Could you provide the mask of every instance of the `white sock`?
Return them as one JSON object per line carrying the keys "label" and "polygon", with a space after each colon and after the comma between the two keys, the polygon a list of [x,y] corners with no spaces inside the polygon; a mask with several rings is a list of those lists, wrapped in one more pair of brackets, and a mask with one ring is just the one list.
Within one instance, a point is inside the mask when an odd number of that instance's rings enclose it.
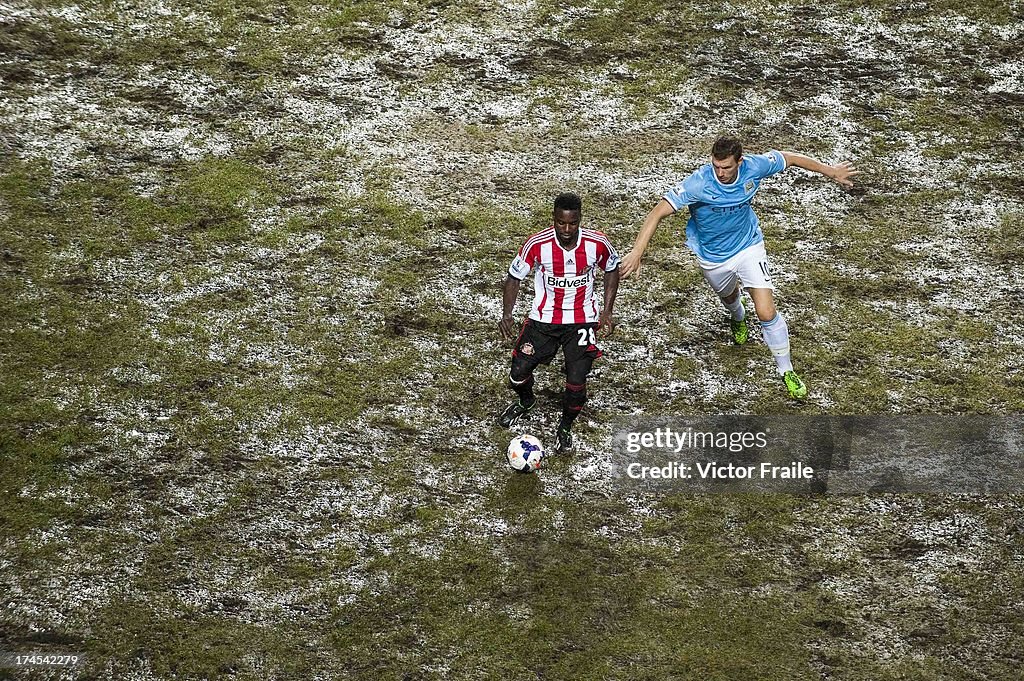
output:
{"label": "white sock", "polygon": [[766,344],[772,352],[777,365],[777,369],[780,374],[793,370],[790,351],[788,327],[782,314],[778,312],[772,320],[761,322],[762,335]]}
{"label": "white sock", "polygon": [[737,293],[736,299],[731,303],[726,303],[724,299],[721,300],[723,304],[730,312],[734,321],[742,321],[745,317],[745,309],[743,303],[741,294]]}

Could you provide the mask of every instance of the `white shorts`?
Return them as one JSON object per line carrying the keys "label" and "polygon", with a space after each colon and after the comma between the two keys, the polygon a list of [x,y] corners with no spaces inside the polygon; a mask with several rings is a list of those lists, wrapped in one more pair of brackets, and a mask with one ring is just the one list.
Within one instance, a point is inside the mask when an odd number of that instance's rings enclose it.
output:
{"label": "white shorts", "polygon": [[704,277],[715,292],[721,296],[727,296],[735,290],[738,281],[742,282],[743,288],[767,288],[774,291],[770,270],[763,240],[741,251],[724,262],[714,263],[697,258]]}

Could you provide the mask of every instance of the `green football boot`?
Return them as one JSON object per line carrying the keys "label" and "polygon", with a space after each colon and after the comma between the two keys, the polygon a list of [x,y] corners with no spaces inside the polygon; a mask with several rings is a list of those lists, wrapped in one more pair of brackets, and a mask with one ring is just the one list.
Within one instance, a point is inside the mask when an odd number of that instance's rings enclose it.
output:
{"label": "green football boot", "polygon": [[790,398],[795,399],[804,399],[807,395],[807,389],[801,378],[797,375],[795,371],[791,370],[785,372],[783,376],[788,392]]}
{"label": "green football boot", "polygon": [[734,344],[738,345],[742,345],[746,343],[749,337],[749,330],[746,318],[742,320],[735,320],[730,317],[730,326]]}

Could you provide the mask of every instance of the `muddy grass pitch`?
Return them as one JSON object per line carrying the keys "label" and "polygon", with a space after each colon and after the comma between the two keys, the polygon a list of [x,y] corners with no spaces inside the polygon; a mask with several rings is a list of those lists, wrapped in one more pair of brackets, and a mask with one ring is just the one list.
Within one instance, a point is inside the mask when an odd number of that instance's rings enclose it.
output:
{"label": "muddy grass pitch", "polygon": [[[441,0],[328,3],[175,1],[155,2],[0,2],[0,652],[81,656],[74,668],[7,666],[0,677],[131,679],[1017,679],[1024,645],[1021,494],[707,494],[643,492],[616,484],[602,465],[617,418],[643,416],[1018,415],[1024,407],[1016,302],[1022,289],[1020,157],[1024,83],[1018,54],[1024,23],[1020,2],[659,3],[627,0],[493,4]],[[862,169],[852,192],[795,168],[765,182],[756,202],[799,367],[811,391],[803,405],[787,401],[757,332],[745,348],[731,346],[724,315],[682,243],[683,219],[673,217],[654,239],[640,276],[623,284],[616,307],[620,325],[594,375],[575,450],[536,475],[512,476],[502,456],[509,436],[492,423],[510,397],[504,385],[510,348],[498,340],[499,284],[518,245],[549,219],[551,197],[565,189],[583,195],[585,220],[627,252],[643,216],[669,186],[704,162],[710,142],[722,131],[738,133],[752,151],[791,150]],[[557,367],[538,375],[541,404],[523,426],[550,441],[561,383]]]}

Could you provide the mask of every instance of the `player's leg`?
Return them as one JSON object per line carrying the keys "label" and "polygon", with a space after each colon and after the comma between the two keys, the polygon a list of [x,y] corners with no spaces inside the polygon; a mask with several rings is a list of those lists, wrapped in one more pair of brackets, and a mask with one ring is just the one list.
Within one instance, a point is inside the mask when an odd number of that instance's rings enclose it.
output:
{"label": "player's leg", "polygon": [[734,343],[737,345],[742,345],[746,343],[749,337],[749,330],[746,318],[746,311],[743,303],[739,285],[737,284],[733,294],[726,297],[720,297],[723,303],[730,313],[730,328]]}
{"label": "player's leg", "polygon": [[533,391],[534,382],[534,370],[541,362],[549,362],[557,350],[557,339],[552,339],[546,336],[536,322],[527,318],[524,323],[513,349],[508,386],[517,394],[517,400],[508,405],[499,416],[498,422],[501,427],[510,427],[516,420],[533,409],[536,403],[536,398]]}
{"label": "player's leg", "polygon": [[733,320],[740,321],[744,320],[746,316],[746,310],[742,303],[741,292],[740,285],[736,283],[731,294],[725,295],[719,295],[720,299],[725,307],[730,313]]}
{"label": "player's leg", "polygon": [[762,333],[765,343],[771,351],[775,360],[778,372],[783,378],[790,396],[797,399],[806,398],[807,390],[802,380],[793,369],[788,327],[784,316],[777,309],[774,299],[774,288],[769,265],[763,242],[744,250],[740,255],[737,269],[740,277],[754,302],[756,313],[761,324]]}
{"label": "player's leg", "polygon": [[792,365],[788,327],[784,318],[778,311],[775,305],[772,289],[768,288],[747,288],[753,300],[757,316],[761,323],[761,328],[765,343],[771,350],[777,364],[778,372],[782,374],[793,369]]}
{"label": "player's leg", "polygon": [[730,312],[730,326],[734,343],[741,345],[747,342],[749,335],[749,331],[746,320],[746,311],[743,303],[738,277],[730,262],[722,263],[711,263],[700,261],[702,274],[707,282],[719,297],[723,305]]}
{"label": "player's leg", "polygon": [[524,320],[518,336],[512,349],[512,366],[509,372],[509,379],[508,386],[516,395],[517,399],[502,412],[498,419],[498,425],[508,429],[518,418],[532,409],[537,405],[537,398],[534,394],[534,371],[539,363],[536,349],[530,338],[530,320]]}
{"label": "player's leg", "polygon": [[568,326],[562,344],[565,362],[566,385],[563,395],[563,410],[556,432],[556,452],[561,453],[571,448],[573,443],[572,426],[587,402],[587,388],[586,381],[595,359],[602,355],[596,344],[596,324]]}
{"label": "player's leg", "polygon": [[563,408],[561,417],[556,430],[556,452],[564,452],[571,448],[573,443],[572,426],[586,404],[587,398],[587,389],[586,380],[593,363],[593,358],[584,355],[567,366],[565,390],[563,396]]}
{"label": "player's leg", "polygon": [[793,370],[788,326],[784,317],[775,307],[770,289],[748,289],[754,301],[758,316],[761,321],[762,334],[766,344],[772,352],[777,365],[778,373],[782,376],[790,397],[800,399],[806,397],[807,391],[806,387],[799,375]]}
{"label": "player's leg", "polygon": [[512,367],[509,371],[509,385],[519,398],[519,403],[528,409],[532,409],[538,397],[534,393],[534,371],[539,363],[535,360],[519,356],[512,358]]}
{"label": "player's leg", "polygon": [[754,303],[756,313],[762,325],[774,318],[779,314],[775,304],[773,292],[772,288],[752,287],[747,287],[747,291],[750,295]]}

